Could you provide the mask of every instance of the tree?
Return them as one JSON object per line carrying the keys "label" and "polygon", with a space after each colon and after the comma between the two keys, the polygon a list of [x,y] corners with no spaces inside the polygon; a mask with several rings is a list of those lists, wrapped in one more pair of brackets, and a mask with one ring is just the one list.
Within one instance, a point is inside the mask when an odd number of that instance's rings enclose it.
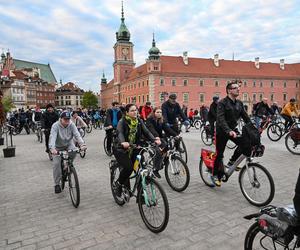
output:
{"label": "tree", "polygon": [[89,92],[85,92],[83,96],[82,105],[85,108],[97,108],[98,106],[98,100],[97,96],[91,91],[87,91]]}
{"label": "tree", "polygon": [[11,111],[11,109],[15,108],[15,106],[11,97],[9,96],[7,96],[2,99],[2,103],[4,108],[4,113],[6,113],[10,111]]}

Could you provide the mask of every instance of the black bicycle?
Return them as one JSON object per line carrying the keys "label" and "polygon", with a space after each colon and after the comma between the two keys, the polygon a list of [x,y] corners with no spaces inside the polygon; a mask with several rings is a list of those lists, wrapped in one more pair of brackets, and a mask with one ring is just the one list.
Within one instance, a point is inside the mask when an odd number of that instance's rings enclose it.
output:
{"label": "black bicycle", "polygon": [[106,154],[106,155],[111,157],[113,154],[113,146],[117,136],[117,132],[116,129],[112,129],[111,127],[112,131],[112,142],[110,148],[108,148],[107,142],[108,138],[107,137],[107,133],[104,139],[103,146],[104,146],[104,150]]}
{"label": "black bicycle", "polygon": [[79,205],[80,201],[80,191],[79,182],[76,170],[73,164],[69,155],[70,153],[75,152],[79,152],[81,151],[77,148],[73,150],[69,150],[59,151],[58,153],[61,157],[61,168],[62,172],[61,183],[61,188],[63,191],[65,187],[65,183],[68,182],[69,190],[70,197],[73,205],[76,209]]}
{"label": "black bicycle", "polygon": [[255,219],[255,223],[251,225],[246,235],[244,242],[244,250],[265,249],[273,249],[275,250],[280,248],[277,247],[282,247],[280,249],[289,250],[293,249],[300,248],[300,226],[299,219],[293,206],[277,207],[271,205],[261,209],[259,213],[251,214],[243,217],[248,220]]}
{"label": "black bicycle", "polygon": [[[134,166],[134,170],[130,180],[135,180],[135,182],[132,189],[126,185],[122,185],[122,193],[121,197],[116,195],[116,182],[119,176],[121,166],[114,160],[111,161],[109,165],[111,177],[110,180],[112,194],[116,203],[121,206],[129,202],[131,197],[135,197],[138,204],[140,214],[144,223],[149,230],[155,233],[161,233],[166,227],[169,220],[169,206],[167,197],[163,189],[158,182],[154,179],[153,168],[149,161],[148,161],[142,157],[145,151],[149,150],[149,147],[140,147],[140,152],[136,159]],[[132,148],[138,148],[134,145],[131,145]]]}

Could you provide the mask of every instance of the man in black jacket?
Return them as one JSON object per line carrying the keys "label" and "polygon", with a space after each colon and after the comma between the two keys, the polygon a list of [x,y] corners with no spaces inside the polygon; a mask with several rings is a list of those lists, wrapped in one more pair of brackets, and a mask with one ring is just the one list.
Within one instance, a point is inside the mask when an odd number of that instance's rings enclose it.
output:
{"label": "man in black jacket", "polygon": [[262,121],[262,119],[266,118],[268,116],[273,114],[273,112],[270,108],[267,102],[267,98],[262,98],[264,99],[260,102],[256,104],[254,112],[255,122],[257,129],[259,129],[261,125]]}
{"label": "man in black jacket", "polygon": [[106,119],[104,125],[106,131],[107,139],[107,149],[109,153],[112,153],[111,148],[112,150],[111,143],[112,145],[113,135],[113,129],[114,131],[117,127],[119,121],[122,117],[123,114],[119,108],[119,103],[117,102],[113,102],[112,104],[112,108],[107,110],[106,117]]}
{"label": "man in black jacket", "polygon": [[214,165],[214,175],[212,176],[212,180],[216,186],[220,186],[221,184],[220,180],[223,174],[223,156],[226,145],[229,139],[238,145],[233,155],[230,160],[228,165],[233,164],[242,153],[239,146],[241,142],[240,138],[237,138],[237,133],[236,129],[237,125],[237,121],[241,118],[245,121],[245,123],[251,122],[249,117],[247,113],[245,112],[243,103],[236,98],[239,96],[239,82],[236,80],[227,84],[226,89],[227,97],[218,102],[217,110],[216,133],[216,150],[217,156]]}
{"label": "man in black jacket", "polygon": [[213,98],[213,102],[211,103],[210,108],[208,114],[208,119],[210,126],[210,130],[211,128],[210,133],[212,138],[214,136],[215,124],[217,117],[217,106],[219,98],[218,96],[214,96]]}
{"label": "man in black jacket", "polygon": [[46,111],[47,112],[43,113],[41,126],[43,130],[44,128],[45,140],[46,151],[48,154],[49,150],[49,138],[52,125],[59,119],[59,115],[55,112],[53,105],[49,103],[46,107]]}

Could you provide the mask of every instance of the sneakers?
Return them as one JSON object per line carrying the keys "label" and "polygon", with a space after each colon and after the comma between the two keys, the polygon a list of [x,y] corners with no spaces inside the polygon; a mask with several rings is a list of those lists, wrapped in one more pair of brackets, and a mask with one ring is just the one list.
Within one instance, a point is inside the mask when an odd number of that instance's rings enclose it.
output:
{"label": "sneakers", "polygon": [[158,170],[153,170],[153,174],[158,178],[160,179],[161,177],[161,175],[160,175]]}
{"label": "sneakers", "polygon": [[116,196],[120,198],[122,194],[122,185],[118,182],[120,181],[116,181],[115,184],[114,191],[116,195]]}
{"label": "sneakers", "polygon": [[221,187],[221,180],[219,180],[218,176],[215,176],[211,175],[210,177],[213,184],[218,187]]}
{"label": "sneakers", "polygon": [[60,185],[55,185],[55,193],[57,194],[62,192]]}

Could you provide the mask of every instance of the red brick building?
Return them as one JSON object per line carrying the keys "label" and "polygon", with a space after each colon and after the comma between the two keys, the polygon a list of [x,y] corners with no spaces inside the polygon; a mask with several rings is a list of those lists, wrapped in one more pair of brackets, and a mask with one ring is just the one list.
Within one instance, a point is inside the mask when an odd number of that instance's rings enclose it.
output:
{"label": "red brick building", "polygon": [[125,103],[135,103],[142,106],[146,101],[151,101],[154,106],[159,106],[163,101],[167,99],[169,94],[173,93],[177,94],[179,103],[187,105],[190,108],[198,109],[202,104],[209,105],[214,95],[222,97],[226,96],[225,87],[227,82],[233,79],[239,79],[243,81],[240,91],[240,97],[244,103],[250,106],[264,97],[268,98],[269,103],[276,102],[281,106],[285,104],[290,98],[295,97],[299,102],[300,96],[300,63],[289,64],[285,64],[283,59],[278,63],[272,63],[260,62],[258,57],[253,61],[226,60],[220,59],[217,53],[213,59],[195,58],[188,57],[187,52],[183,52],[183,56],[168,56],[162,55],[157,47],[153,36],[152,46],[149,51],[149,56],[145,63],[135,68],[134,60],[133,45],[130,41],[130,34],[124,22],[124,14],[122,9],[121,25],[116,35],[117,42],[114,46],[114,78],[109,83],[101,82],[101,101],[103,107],[108,107],[113,100]]}

